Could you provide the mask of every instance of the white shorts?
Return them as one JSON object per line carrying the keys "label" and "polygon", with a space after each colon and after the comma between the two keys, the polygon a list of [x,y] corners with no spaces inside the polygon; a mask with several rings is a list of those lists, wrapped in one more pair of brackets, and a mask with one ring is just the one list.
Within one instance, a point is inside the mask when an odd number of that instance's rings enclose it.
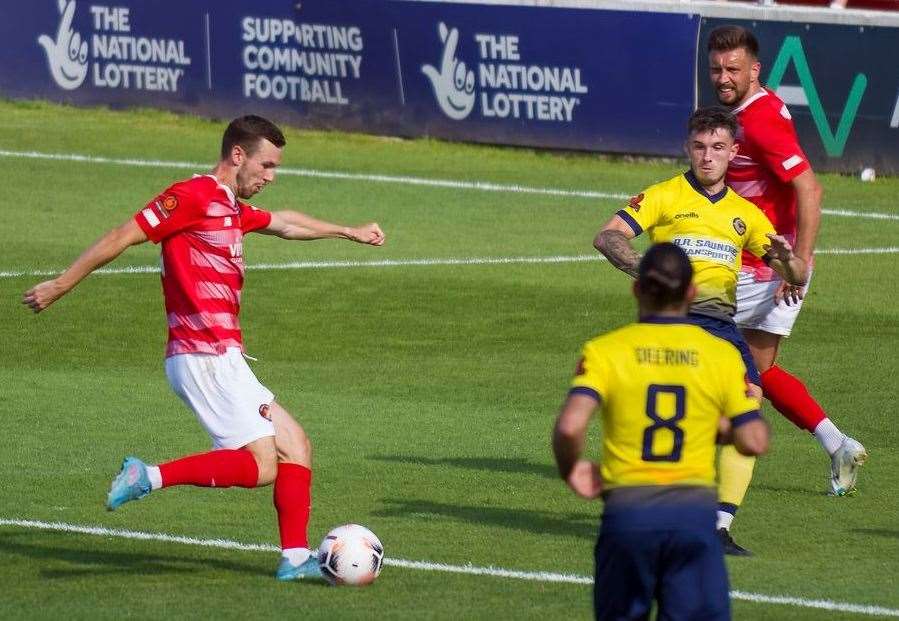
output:
{"label": "white shorts", "polygon": [[275,435],[274,427],[271,421],[263,415],[274,399],[274,394],[259,382],[243,358],[240,348],[227,348],[224,355],[192,353],[168,357],[165,362],[166,375],[173,390],[194,412],[198,420],[212,439],[214,448],[236,449],[260,438]]}
{"label": "white shorts", "polygon": [[[754,272],[740,271],[736,291],[736,313],[733,319],[740,329],[754,329],[782,336],[789,336],[796,321],[804,300],[788,305],[783,301],[775,305],[774,295],[783,281],[777,274],[772,280],[757,280]],[[809,271],[809,280],[803,289],[803,297],[807,294],[811,278],[811,271]]]}

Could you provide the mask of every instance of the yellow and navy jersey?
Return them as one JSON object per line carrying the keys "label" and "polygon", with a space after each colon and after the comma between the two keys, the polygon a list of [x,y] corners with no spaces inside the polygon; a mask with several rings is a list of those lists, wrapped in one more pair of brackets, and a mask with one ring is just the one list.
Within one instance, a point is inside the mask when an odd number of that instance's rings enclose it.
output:
{"label": "yellow and navy jersey", "polygon": [[685,318],[649,317],[589,341],[585,346],[569,394],[587,394],[601,403],[602,435],[601,473],[606,487],[661,485],[715,485],[714,460],[719,417],[727,416],[735,427],[760,417],[758,401],[747,394],[746,369],[738,351],[729,343],[685,322]]}
{"label": "yellow and navy jersey", "polygon": [[707,194],[692,172],[692,171],[652,186],[631,200],[628,205],[617,213],[639,236],[644,230],[648,231],[653,243],[670,242],[677,244],[688,254],[694,269],[694,283],[697,288],[697,296],[691,307],[690,311],[730,320],[735,313],[736,285],[741,265],[741,252],[745,250],[758,257],[763,257],[770,242],[766,234],[775,232],[771,223],[760,209],[725,186],[722,191],[714,195]]}

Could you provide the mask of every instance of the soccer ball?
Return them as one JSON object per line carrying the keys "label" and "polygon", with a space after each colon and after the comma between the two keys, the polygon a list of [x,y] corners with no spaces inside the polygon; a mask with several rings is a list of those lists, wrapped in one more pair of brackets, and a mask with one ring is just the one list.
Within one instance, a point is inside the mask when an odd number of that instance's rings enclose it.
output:
{"label": "soccer ball", "polygon": [[382,568],[384,554],[382,544],[375,534],[365,527],[355,524],[347,524],[333,529],[327,534],[319,546],[318,559],[322,573],[326,580],[334,585],[349,585],[360,586],[369,584],[377,578]]}

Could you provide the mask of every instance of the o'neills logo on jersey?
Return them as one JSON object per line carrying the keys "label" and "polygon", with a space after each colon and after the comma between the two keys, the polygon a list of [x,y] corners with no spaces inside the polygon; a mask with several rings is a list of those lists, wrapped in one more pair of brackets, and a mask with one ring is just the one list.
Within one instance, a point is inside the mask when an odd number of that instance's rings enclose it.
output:
{"label": "o'neills logo on jersey", "polygon": [[88,36],[74,29],[73,24],[76,13],[76,0],[56,0],[60,18],[55,37],[42,33],[36,41],[45,51],[51,75],[55,83],[63,89],[72,90],[81,86],[90,73],[92,86],[103,88],[172,92],[178,91],[179,82],[185,72],[182,67],[191,65],[191,59],[186,55],[184,40],[138,36],[132,35],[132,25],[129,7],[89,6],[92,30]]}
{"label": "o'neills logo on jersey", "polygon": [[580,68],[527,63],[523,57],[522,41],[515,35],[475,34],[472,40],[480,61],[470,69],[462,55],[459,31],[442,22],[436,27],[442,51],[437,65],[424,64],[420,70],[429,80],[436,102],[444,114],[453,120],[464,120],[476,107],[484,118],[533,120],[537,121],[569,123],[573,121],[575,110],[582,100],[577,95],[588,94],[588,88],[582,81]]}

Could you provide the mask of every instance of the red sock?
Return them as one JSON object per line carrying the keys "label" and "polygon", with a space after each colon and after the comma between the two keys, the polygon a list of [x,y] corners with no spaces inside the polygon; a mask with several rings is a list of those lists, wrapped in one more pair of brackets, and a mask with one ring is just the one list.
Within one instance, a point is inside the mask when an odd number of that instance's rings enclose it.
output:
{"label": "red sock", "polygon": [[277,475],[274,485],[274,504],[277,510],[281,544],[282,549],[301,548],[308,547],[307,528],[310,512],[311,496],[310,491],[312,474],[310,469],[300,465],[291,463],[279,463]]}
{"label": "red sock", "polygon": [[206,487],[224,487],[238,486],[248,488],[256,488],[258,481],[258,466],[251,452],[245,449],[234,450],[222,449],[189,456],[159,465],[163,487],[178,485],[190,485]]}
{"label": "red sock", "polygon": [[822,420],[826,417],[826,413],[810,394],[802,381],[779,367],[775,365],[760,375],[764,396],[769,399],[776,409],[799,428],[812,432]]}

